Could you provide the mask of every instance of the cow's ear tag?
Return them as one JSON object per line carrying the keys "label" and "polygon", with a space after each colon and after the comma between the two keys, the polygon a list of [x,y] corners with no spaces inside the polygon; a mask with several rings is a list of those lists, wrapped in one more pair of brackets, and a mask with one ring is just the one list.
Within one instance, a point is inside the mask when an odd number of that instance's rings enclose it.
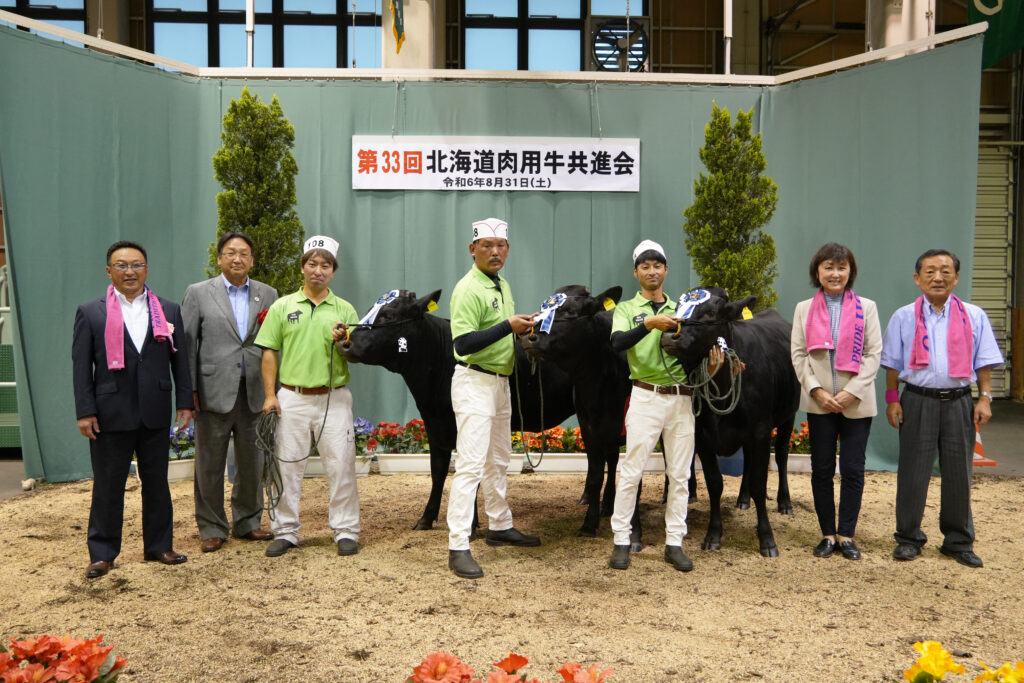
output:
{"label": "cow's ear tag", "polygon": [[611,310],[616,307],[616,303],[610,298],[604,298],[603,305],[605,310]]}
{"label": "cow's ear tag", "polygon": [[430,300],[427,306],[427,310],[428,312],[432,312],[438,309],[438,306],[436,302],[432,300]]}
{"label": "cow's ear tag", "polygon": [[744,307],[741,312],[741,316],[743,320],[749,320],[753,318],[753,315],[748,307]]}

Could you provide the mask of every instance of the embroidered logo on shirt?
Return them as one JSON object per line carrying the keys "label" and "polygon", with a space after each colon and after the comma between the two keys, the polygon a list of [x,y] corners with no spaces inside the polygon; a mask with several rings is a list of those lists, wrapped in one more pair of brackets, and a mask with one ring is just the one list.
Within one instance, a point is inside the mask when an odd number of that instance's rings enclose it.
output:
{"label": "embroidered logo on shirt", "polygon": [[642,324],[647,316],[647,313],[638,313],[633,319],[634,325],[638,326]]}
{"label": "embroidered logo on shirt", "polygon": [[492,306],[495,310],[499,310],[499,305],[497,297],[492,300]]}
{"label": "embroidered logo on shirt", "polygon": [[302,313],[301,309],[292,312],[287,315],[287,322],[294,324],[298,323],[300,317]]}

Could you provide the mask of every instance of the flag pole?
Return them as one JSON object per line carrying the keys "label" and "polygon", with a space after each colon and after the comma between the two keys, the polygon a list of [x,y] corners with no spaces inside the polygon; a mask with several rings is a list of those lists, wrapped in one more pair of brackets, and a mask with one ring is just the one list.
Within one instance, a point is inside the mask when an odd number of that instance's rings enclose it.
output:
{"label": "flag pole", "polygon": [[246,50],[247,48],[246,65],[249,69],[254,67],[254,15],[255,14],[254,5],[255,0],[246,0],[245,8],[246,16]]}

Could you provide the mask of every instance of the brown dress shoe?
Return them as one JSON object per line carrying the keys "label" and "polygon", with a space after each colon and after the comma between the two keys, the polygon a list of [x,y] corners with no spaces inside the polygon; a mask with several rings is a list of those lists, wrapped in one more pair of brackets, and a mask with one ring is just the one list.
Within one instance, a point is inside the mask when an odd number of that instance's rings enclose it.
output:
{"label": "brown dress shoe", "polygon": [[268,541],[273,539],[274,535],[272,532],[260,529],[255,529],[238,538],[255,541]]}
{"label": "brown dress shoe", "polygon": [[225,544],[225,539],[218,537],[214,537],[202,540],[201,548],[202,552],[214,552],[220,549]]}
{"label": "brown dress shoe", "polygon": [[96,561],[87,566],[87,578],[91,579],[100,577],[107,574],[114,565],[113,561]]}
{"label": "brown dress shoe", "polygon": [[144,561],[156,561],[166,565],[172,565],[181,564],[187,562],[187,556],[178,553],[172,550],[171,550],[160,553],[144,553]]}

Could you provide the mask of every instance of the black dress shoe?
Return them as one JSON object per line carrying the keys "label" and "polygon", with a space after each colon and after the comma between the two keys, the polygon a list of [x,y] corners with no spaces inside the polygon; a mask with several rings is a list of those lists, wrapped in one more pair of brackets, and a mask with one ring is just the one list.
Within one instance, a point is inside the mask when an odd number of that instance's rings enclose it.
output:
{"label": "black dress shoe", "polygon": [[851,539],[847,541],[841,541],[839,544],[839,549],[844,558],[851,560],[857,560],[861,559],[861,553],[855,544]]}
{"label": "black dress shoe", "polygon": [[951,550],[944,547],[940,547],[940,552],[944,555],[951,557],[961,564],[971,568],[980,568],[984,565],[982,559],[972,551],[968,550],[961,551]]}
{"label": "black dress shoe", "polygon": [[835,542],[830,538],[823,538],[813,550],[813,555],[820,558],[825,558],[829,557],[834,553],[836,546]]}
{"label": "black dress shoe", "polygon": [[514,528],[498,531],[488,530],[486,537],[486,544],[490,546],[495,546],[510,545],[524,547],[533,547],[541,545],[541,541],[538,536],[527,535],[522,533]]}
{"label": "black dress shoe", "polygon": [[449,567],[458,577],[473,579],[481,578],[484,574],[482,569],[472,556],[470,550],[449,550]]}
{"label": "black dress shoe", "polygon": [[187,556],[171,550],[160,553],[144,553],[144,561],[155,561],[167,565],[175,565],[187,562]]}
{"label": "black dress shoe", "polygon": [[691,559],[683,553],[681,546],[666,545],[664,556],[666,561],[673,566],[677,571],[688,572],[692,570],[694,565]]}
{"label": "black dress shoe", "polygon": [[87,566],[87,578],[92,579],[106,575],[114,565],[114,561],[96,561]]}
{"label": "black dress shoe", "polygon": [[359,551],[359,546],[358,542],[352,539],[341,539],[336,542],[338,555],[343,556],[348,556],[357,554]]}
{"label": "black dress shoe", "polygon": [[285,539],[276,539],[267,546],[265,553],[266,557],[277,557],[283,555],[292,549],[296,547],[296,545]]}
{"label": "black dress shoe", "polygon": [[910,543],[899,543],[893,552],[893,559],[900,561],[909,561],[915,559],[921,552],[919,547]]}
{"label": "black dress shoe", "polygon": [[630,561],[630,545],[614,545],[613,552],[609,561],[609,566],[614,569],[621,570],[629,569]]}

